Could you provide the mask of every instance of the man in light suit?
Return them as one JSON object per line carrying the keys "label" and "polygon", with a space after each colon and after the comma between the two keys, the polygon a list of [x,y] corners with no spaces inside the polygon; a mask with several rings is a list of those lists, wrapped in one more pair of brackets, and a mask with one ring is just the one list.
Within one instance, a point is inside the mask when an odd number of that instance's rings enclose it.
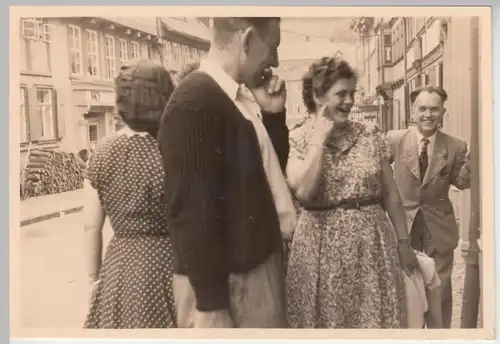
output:
{"label": "man in light suit", "polygon": [[444,104],[447,99],[447,94],[442,88],[428,86],[412,91],[410,97],[413,118],[416,127],[405,130],[388,131],[387,137],[391,145],[395,177],[406,212],[412,247],[434,258],[437,271],[442,284],[442,302],[443,328],[450,328],[452,311],[452,294],[451,277],[454,260],[454,251],[458,244],[459,234],[453,207],[449,197],[450,184],[461,190],[470,188],[470,169],[466,142],[441,132],[439,127],[445,112]]}

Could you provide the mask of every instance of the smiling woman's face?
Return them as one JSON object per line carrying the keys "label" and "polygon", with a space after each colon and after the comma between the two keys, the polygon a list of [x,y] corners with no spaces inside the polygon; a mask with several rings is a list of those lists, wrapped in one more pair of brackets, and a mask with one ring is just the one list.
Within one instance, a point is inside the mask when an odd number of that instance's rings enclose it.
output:
{"label": "smiling woman's face", "polygon": [[445,111],[441,97],[435,92],[422,91],[417,97],[412,109],[414,122],[415,122],[420,133],[425,136],[431,136],[438,128]]}
{"label": "smiling woman's face", "polygon": [[334,85],[328,90],[325,95],[318,100],[321,106],[325,106],[329,117],[334,121],[336,125],[341,125],[347,123],[349,114],[354,102],[354,97],[356,90],[356,79],[354,78],[349,79],[343,78],[336,81]]}

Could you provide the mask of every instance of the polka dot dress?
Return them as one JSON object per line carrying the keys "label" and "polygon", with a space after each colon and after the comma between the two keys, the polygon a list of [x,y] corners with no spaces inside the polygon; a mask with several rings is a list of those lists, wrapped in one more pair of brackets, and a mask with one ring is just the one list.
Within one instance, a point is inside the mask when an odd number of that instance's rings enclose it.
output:
{"label": "polka dot dress", "polygon": [[89,162],[88,177],[91,184],[98,192],[99,198],[114,232],[107,249],[100,274],[100,280],[92,296],[90,308],[85,323],[84,328],[175,328],[174,307],[172,287],[172,252],[171,241],[168,235],[163,203],[163,190],[164,174],[160,153],[154,138],[149,135],[129,134],[125,131],[100,146]]}

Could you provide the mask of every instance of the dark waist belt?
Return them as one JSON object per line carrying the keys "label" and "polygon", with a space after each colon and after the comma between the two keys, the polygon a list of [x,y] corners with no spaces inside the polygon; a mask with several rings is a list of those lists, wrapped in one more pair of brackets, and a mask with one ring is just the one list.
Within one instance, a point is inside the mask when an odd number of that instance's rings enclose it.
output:
{"label": "dark waist belt", "polygon": [[371,199],[349,200],[343,200],[339,202],[335,203],[321,204],[301,204],[304,209],[310,211],[320,211],[333,210],[337,208],[341,208],[345,210],[354,209],[360,209],[361,207],[378,204],[381,204],[381,200],[378,198],[369,198]]}

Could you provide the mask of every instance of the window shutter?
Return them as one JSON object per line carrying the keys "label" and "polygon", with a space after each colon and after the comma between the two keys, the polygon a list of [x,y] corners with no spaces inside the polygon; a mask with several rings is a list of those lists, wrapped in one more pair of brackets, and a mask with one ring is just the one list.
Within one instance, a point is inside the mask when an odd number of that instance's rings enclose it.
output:
{"label": "window shutter", "polygon": [[41,117],[36,105],[37,103],[37,92],[36,88],[27,88],[28,102],[29,119],[30,141],[38,141],[41,136],[42,123],[41,122]]}
{"label": "window shutter", "polygon": [[59,109],[59,105],[57,99],[57,91],[54,89],[52,89],[52,95],[53,113],[55,133],[55,138],[60,139],[62,139],[64,135],[65,126],[65,122],[63,113],[62,111],[58,111]]}

